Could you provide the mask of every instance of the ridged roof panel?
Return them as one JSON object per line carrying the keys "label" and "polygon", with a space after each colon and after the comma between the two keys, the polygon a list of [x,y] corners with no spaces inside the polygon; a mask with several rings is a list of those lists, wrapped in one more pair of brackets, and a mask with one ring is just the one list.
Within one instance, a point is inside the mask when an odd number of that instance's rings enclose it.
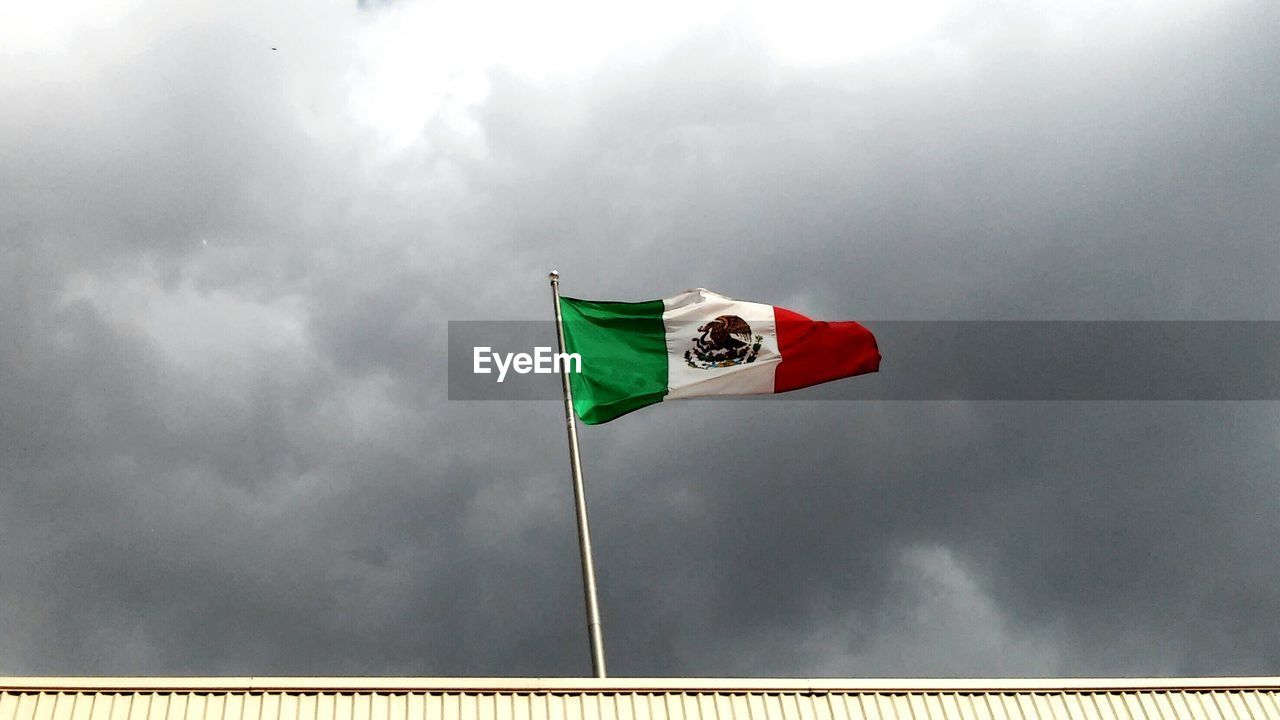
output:
{"label": "ridged roof panel", "polygon": [[1280,687],[1274,679],[1039,681],[609,680],[492,679],[454,680],[275,678],[251,679],[27,679],[0,678],[0,720],[1280,720]]}

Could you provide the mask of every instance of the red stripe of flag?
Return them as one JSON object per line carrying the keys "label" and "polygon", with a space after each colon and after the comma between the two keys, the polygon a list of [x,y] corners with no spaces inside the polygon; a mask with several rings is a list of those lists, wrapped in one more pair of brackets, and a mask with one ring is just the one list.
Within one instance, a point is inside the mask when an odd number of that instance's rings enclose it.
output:
{"label": "red stripe of flag", "polygon": [[774,393],[784,392],[843,378],[878,371],[881,357],[873,334],[857,322],[833,322],[817,321],[781,307],[775,307],[775,317],[779,347],[782,359],[776,369]]}

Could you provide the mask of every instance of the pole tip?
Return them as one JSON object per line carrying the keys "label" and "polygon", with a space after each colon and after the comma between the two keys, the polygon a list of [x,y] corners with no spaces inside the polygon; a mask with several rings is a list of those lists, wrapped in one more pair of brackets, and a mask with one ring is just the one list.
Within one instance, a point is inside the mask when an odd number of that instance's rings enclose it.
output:
{"label": "pole tip", "polygon": [[557,270],[552,270],[548,276],[552,283],[557,283],[559,279],[559,274]]}

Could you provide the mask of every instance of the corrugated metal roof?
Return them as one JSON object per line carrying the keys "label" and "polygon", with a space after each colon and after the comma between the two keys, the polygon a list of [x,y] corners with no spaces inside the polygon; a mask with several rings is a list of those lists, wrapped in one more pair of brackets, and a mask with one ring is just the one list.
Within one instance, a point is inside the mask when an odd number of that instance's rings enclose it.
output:
{"label": "corrugated metal roof", "polygon": [[0,720],[1280,720],[1280,678],[1253,678],[1070,680],[844,680],[570,679],[235,678],[0,678]]}

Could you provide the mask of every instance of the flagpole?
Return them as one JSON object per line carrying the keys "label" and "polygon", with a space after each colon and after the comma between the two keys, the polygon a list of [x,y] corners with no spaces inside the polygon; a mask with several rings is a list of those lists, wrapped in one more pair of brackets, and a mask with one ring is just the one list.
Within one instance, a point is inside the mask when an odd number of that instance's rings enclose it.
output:
{"label": "flagpole", "polygon": [[[568,361],[560,368],[574,495],[589,639],[593,672],[596,678],[607,678],[595,577],[584,492],[575,415],[573,410]],[[563,356],[567,353],[564,334],[559,291],[559,273],[553,270],[548,274],[553,296],[559,353]]]}

